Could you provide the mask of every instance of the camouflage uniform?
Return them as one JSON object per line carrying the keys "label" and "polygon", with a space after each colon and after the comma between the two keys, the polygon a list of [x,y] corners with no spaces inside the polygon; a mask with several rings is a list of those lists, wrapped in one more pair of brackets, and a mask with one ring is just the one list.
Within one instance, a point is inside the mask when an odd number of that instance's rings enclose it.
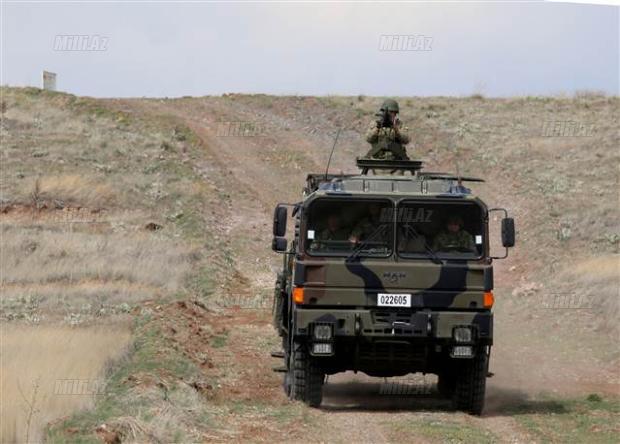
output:
{"label": "camouflage uniform", "polygon": [[329,246],[322,243],[321,241],[347,241],[349,238],[349,231],[344,228],[340,228],[335,231],[328,230],[330,228],[326,228],[320,232],[312,243],[309,249],[313,250],[322,249]]}
{"label": "camouflage uniform", "polygon": [[407,153],[404,145],[409,143],[410,139],[407,133],[408,129],[405,127],[400,127],[398,136],[393,128],[378,128],[375,121],[366,133],[366,141],[372,145],[371,150],[367,153],[366,157],[370,158],[392,160],[404,160],[408,159]]}
{"label": "camouflage uniform", "polygon": [[[381,225],[379,217],[375,219],[370,217],[366,217],[356,224],[350,235],[361,240],[365,240]],[[381,241],[384,236],[381,236],[377,233],[374,240]]]}
{"label": "camouflage uniform", "polygon": [[396,117],[399,111],[399,107],[397,102],[391,99],[387,99],[383,104],[378,115],[386,116],[388,112],[393,115],[387,119],[395,119],[394,125],[398,128],[398,134],[393,127],[383,126],[382,119],[377,122],[373,122],[366,134],[366,141],[372,145],[371,149],[366,155],[367,158],[390,160],[405,160],[409,159],[406,152],[405,145],[409,143],[408,129],[402,126],[400,121]]}
{"label": "camouflage uniform", "polygon": [[433,244],[433,250],[438,251],[442,251],[446,249],[466,249],[472,252],[477,251],[472,236],[466,231],[462,229],[455,233],[444,231],[438,234],[435,238]]}

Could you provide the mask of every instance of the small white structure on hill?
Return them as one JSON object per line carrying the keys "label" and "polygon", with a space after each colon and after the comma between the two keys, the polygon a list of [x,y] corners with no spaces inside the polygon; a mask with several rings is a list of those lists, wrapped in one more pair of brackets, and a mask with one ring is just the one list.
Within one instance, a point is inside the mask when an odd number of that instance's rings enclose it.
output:
{"label": "small white structure on hill", "polygon": [[43,71],[42,74],[42,82],[43,86],[42,86],[44,90],[56,91],[56,73],[49,72],[47,71]]}

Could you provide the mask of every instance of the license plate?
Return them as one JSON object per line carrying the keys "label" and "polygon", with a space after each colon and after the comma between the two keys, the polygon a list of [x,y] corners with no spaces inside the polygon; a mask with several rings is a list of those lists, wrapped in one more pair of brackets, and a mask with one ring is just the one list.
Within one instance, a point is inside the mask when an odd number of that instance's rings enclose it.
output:
{"label": "license plate", "polygon": [[379,293],[377,297],[377,305],[384,307],[411,307],[411,294],[393,294]]}

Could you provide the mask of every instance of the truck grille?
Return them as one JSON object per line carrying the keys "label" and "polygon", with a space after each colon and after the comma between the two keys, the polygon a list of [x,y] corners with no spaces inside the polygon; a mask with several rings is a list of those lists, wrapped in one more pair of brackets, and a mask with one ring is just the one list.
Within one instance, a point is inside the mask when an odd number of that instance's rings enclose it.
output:
{"label": "truck grille", "polygon": [[415,313],[392,310],[377,310],[371,312],[373,325],[371,326],[364,326],[363,332],[367,334],[384,335],[425,336],[427,333],[427,328],[428,318],[426,314],[422,313]]}
{"label": "truck grille", "polygon": [[393,322],[400,322],[411,323],[412,319],[412,313],[393,311],[375,311],[371,314],[373,315],[373,320],[375,324],[386,324],[392,326]]}
{"label": "truck grille", "polygon": [[362,362],[366,361],[375,362],[379,361],[384,362],[406,362],[419,361],[421,362],[425,360],[425,347],[414,347],[411,343],[395,341],[375,341],[366,343],[360,344],[359,354],[359,358]]}

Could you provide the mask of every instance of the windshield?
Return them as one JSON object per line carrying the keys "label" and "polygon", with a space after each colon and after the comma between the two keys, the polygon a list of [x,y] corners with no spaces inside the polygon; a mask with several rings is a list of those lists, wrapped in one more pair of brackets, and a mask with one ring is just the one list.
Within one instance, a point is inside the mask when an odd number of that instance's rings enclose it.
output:
{"label": "windshield", "polygon": [[400,204],[397,213],[397,246],[399,255],[409,257],[431,256],[445,258],[472,258],[481,256],[483,252],[483,225],[482,210],[477,204],[470,202],[465,203],[425,202],[408,202]]}
{"label": "windshield", "polygon": [[312,255],[336,255],[348,256],[354,254],[358,256],[388,256],[392,254],[393,242],[393,208],[390,201],[374,200],[351,200],[319,199],[310,206],[307,226],[305,250]]}
{"label": "windshield", "polygon": [[480,206],[473,202],[439,202],[403,201],[395,211],[390,201],[374,200],[364,200],[318,199],[310,206],[305,236],[305,250],[311,255],[330,256],[366,256],[387,257],[391,255],[394,243],[400,256],[405,258],[460,259],[471,259],[481,257],[484,252],[484,234],[483,211]]}

